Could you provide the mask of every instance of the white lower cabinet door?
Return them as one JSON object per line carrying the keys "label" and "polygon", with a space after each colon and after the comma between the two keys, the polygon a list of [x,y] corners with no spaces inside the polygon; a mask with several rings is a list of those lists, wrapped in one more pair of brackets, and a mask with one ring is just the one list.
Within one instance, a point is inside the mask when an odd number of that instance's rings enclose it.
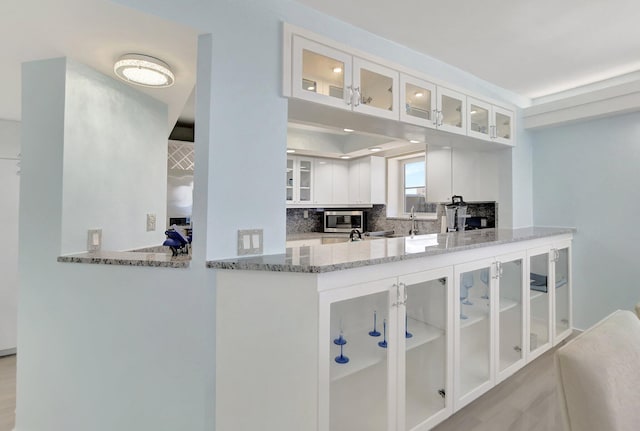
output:
{"label": "white lower cabinet door", "polygon": [[400,332],[399,336],[398,381],[398,423],[397,430],[428,430],[448,417],[453,411],[453,400],[451,396],[453,381],[452,369],[449,365],[453,354],[452,309],[453,291],[452,287],[453,275],[452,267],[422,272],[400,277],[399,284],[403,304],[398,315]]}
{"label": "white lower cabinet door", "polygon": [[351,431],[356,430],[379,431],[394,431],[396,427],[396,384],[398,337],[398,287],[397,282],[395,278],[361,284],[322,293],[320,297],[320,368],[319,372],[320,400],[319,431]]}
{"label": "white lower cabinet door", "polygon": [[571,276],[571,241],[568,240],[562,243],[557,244],[554,253],[554,283],[555,287],[554,292],[554,331],[553,344],[555,345],[571,334],[572,330],[572,314],[571,287],[572,283]]}
{"label": "white lower cabinet door", "polygon": [[526,352],[527,362],[531,361],[549,349],[552,345],[552,297],[553,291],[549,287],[552,283],[551,260],[552,250],[549,246],[527,250],[529,283],[527,333],[525,344],[528,344]]}
{"label": "white lower cabinet door", "polygon": [[494,327],[495,323],[493,302],[495,297],[495,270],[494,259],[486,259],[455,266],[454,327],[455,331],[454,340],[454,411],[458,410],[477,398],[492,387],[495,381],[495,331]]}
{"label": "white lower cabinet door", "polygon": [[525,335],[525,306],[524,302],[525,286],[525,270],[526,252],[521,252],[502,256],[496,258],[496,294],[499,300],[493,302],[497,309],[495,313],[497,321],[495,337],[496,343],[496,385],[514,373],[524,365],[525,361],[524,339]]}

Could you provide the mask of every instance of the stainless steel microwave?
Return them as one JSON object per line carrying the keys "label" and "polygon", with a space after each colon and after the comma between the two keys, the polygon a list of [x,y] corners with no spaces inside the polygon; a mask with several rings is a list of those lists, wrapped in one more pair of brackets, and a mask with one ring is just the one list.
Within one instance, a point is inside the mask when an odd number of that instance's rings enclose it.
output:
{"label": "stainless steel microwave", "polygon": [[366,213],[363,211],[324,211],[324,232],[343,232],[348,233],[355,229],[357,229],[363,233],[366,228]]}

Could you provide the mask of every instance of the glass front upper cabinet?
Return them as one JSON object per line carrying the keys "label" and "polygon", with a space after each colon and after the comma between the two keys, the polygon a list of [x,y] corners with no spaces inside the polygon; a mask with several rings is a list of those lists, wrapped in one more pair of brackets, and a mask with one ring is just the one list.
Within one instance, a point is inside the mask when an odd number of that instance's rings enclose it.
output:
{"label": "glass front upper cabinet", "polygon": [[498,142],[508,145],[513,145],[513,112],[500,107],[494,106],[493,109],[493,118],[494,122],[493,139]]}
{"label": "glass front upper cabinet", "polygon": [[398,105],[399,73],[391,69],[369,61],[354,56],[353,61],[354,66],[353,70],[354,74],[353,85],[354,97],[353,110],[373,115],[398,120]]}
{"label": "glass front upper cabinet", "polygon": [[488,140],[492,138],[492,124],[490,120],[491,114],[491,104],[486,103],[472,98],[468,98],[468,109],[469,113],[467,134],[470,136]]}
{"label": "glass front upper cabinet", "polygon": [[293,83],[292,94],[296,97],[345,109],[351,109],[352,81],[352,56],[343,52],[298,36],[293,36]]}
{"label": "glass front upper cabinet", "polygon": [[555,281],[555,313],[554,344],[560,341],[571,333],[571,293],[570,266],[570,246],[567,244],[566,246],[559,248],[553,250],[555,260],[554,265]]}
{"label": "glass front upper cabinet", "polygon": [[466,96],[462,94],[443,87],[437,87],[437,94],[438,109],[437,128],[462,135],[467,134],[466,124],[467,120],[466,103]]}
{"label": "glass front upper cabinet", "polygon": [[529,297],[529,342],[528,361],[535,358],[548,349],[551,345],[551,329],[550,325],[551,309],[551,296],[548,285],[550,280],[550,272],[549,249],[542,249],[529,251]]}
{"label": "glass front upper cabinet", "polygon": [[294,198],[294,160],[291,158],[287,158],[286,177],[286,201],[289,203],[293,202]]}
{"label": "glass front upper cabinet", "polygon": [[407,75],[402,74],[400,78],[400,101],[401,99],[400,119],[405,122],[432,128],[436,126],[436,85]]}

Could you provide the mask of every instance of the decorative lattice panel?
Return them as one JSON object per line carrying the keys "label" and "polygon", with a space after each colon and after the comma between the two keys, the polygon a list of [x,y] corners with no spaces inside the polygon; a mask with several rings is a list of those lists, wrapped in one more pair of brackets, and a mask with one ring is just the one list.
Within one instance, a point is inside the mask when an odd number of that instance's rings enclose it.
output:
{"label": "decorative lattice panel", "polygon": [[168,148],[168,169],[177,169],[190,171],[194,171],[194,144],[189,142],[170,141]]}

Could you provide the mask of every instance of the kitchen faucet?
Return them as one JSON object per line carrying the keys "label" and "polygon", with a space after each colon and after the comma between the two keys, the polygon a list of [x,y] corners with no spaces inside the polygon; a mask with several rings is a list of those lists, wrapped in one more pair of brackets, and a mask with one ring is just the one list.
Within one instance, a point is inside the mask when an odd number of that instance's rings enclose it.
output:
{"label": "kitchen faucet", "polygon": [[418,234],[416,217],[415,214],[415,208],[413,205],[411,208],[411,212],[409,217],[411,221],[411,228],[409,232],[410,236],[416,235]]}

